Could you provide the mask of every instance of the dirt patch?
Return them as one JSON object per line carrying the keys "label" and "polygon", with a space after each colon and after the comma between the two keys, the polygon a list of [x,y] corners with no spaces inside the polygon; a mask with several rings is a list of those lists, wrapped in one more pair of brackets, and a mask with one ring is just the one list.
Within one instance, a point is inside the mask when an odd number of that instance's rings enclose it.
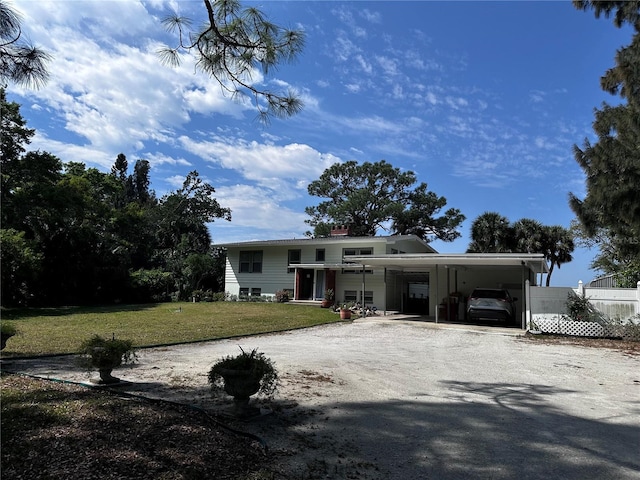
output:
{"label": "dirt patch", "polygon": [[11,375],[2,377],[2,476],[3,480],[44,478],[109,479],[160,479],[164,480],[206,478],[227,479],[274,478],[266,475],[271,464],[261,445],[251,439],[231,433],[202,412],[185,407],[121,397],[109,392],[91,390],[77,386]]}
{"label": "dirt patch", "polygon": [[522,338],[528,341],[545,344],[566,345],[572,345],[593,348],[600,348],[617,350],[629,355],[640,355],[640,342],[630,340],[603,338],[590,338],[558,335],[542,334],[536,334],[526,333]]}

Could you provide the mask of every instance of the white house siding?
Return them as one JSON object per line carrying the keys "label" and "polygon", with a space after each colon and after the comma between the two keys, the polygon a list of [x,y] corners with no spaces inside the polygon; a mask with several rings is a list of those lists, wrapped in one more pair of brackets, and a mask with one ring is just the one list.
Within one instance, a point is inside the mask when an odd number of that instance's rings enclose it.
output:
{"label": "white house siding", "polygon": [[[240,288],[248,288],[250,293],[253,289],[260,289],[262,295],[270,296],[283,289],[293,289],[295,273],[287,273],[288,255],[289,248],[285,246],[262,247],[258,246],[248,246],[244,248],[231,248],[227,250],[227,256],[225,274],[225,291],[232,295],[240,295]],[[262,273],[239,273],[240,259],[240,251],[259,250],[263,252]]]}
{"label": "white house siding", "polygon": [[[364,292],[372,292],[372,301],[367,301],[366,306],[374,306],[381,310],[385,310],[386,306],[384,302],[384,277],[382,272],[378,270],[371,273],[365,273],[364,278]],[[338,272],[336,279],[336,299],[337,303],[343,303],[345,300],[345,291],[356,291],[356,297],[357,301],[361,301],[363,288],[363,276],[361,273],[357,274],[345,274]]]}
{"label": "white house siding", "polygon": [[[303,239],[295,241],[287,240],[275,245],[269,245],[270,242],[249,242],[227,246],[227,257],[225,273],[225,289],[228,294],[239,296],[241,288],[254,289],[260,289],[261,295],[272,296],[277,290],[289,289],[293,290],[295,286],[295,273],[288,273],[288,251],[297,249],[301,250],[300,263],[307,268],[318,265],[314,274],[314,299],[322,299],[317,293],[323,291],[324,287],[316,284],[318,270],[324,270],[321,264],[338,265],[343,262],[343,253],[345,249],[373,248],[372,255],[380,255],[397,251],[408,253],[433,251],[429,247],[412,238],[400,237],[345,237],[343,238]],[[342,269],[337,269],[335,291],[337,302],[345,302],[345,291],[356,291],[358,300],[362,299],[362,281],[363,277],[361,273],[342,273]],[[365,274],[365,290],[373,293],[373,305],[380,309],[385,309],[384,298],[384,270],[378,269],[371,273]],[[239,273],[240,251],[259,250],[263,252],[262,273]],[[325,258],[323,262],[316,262],[316,249],[325,249]],[[387,275],[388,281],[394,282],[393,275]]]}

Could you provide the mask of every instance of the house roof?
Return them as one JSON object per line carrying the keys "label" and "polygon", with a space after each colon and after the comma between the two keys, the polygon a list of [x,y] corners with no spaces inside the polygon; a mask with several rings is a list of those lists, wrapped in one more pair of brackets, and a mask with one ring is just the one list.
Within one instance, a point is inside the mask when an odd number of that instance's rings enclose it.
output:
{"label": "house roof", "polygon": [[497,253],[455,254],[440,254],[419,253],[415,254],[395,254],[370,256],[366,255],[348,255],[344,257],[345,262],[353,262],[367,267],[380,268],[409,272],[419,272],[436,266],[460,268],[466,268],[474,266],[489,267],[509,267],[526,266],[535,273],[548,273],[549,269],[543,254]]}
{"label": "house roof", "polygon": [[239,242],[234,242],[218,244],[213,245],[217,247],[230,248],[265,247],[272,246],[323,245],[340,243],[341,244],[363,244],[364,242],[371,243],[378,243],[393,244],[402,241],[413,241],[422,245],[432,252],[437,253],[427,242],[414,235],[393,235],[391,236],[374,236],[368,237],[338,236],[314,238],[285,239],[265,240],[258,240]]}

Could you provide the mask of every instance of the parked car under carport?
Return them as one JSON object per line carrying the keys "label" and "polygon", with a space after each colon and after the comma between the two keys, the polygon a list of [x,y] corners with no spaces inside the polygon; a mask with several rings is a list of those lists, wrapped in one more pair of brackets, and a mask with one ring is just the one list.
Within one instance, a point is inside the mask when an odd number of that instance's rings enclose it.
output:
{"label": "parked car under carport", "polygon": [[486,320],[491,321],[499,321],[510,325],[515,322],[515,307],[514,302],[518,299],[511,296],[508,290],[495,288],[476,288],[470,295],[467,302],[467,319],[472,322],[477,322]]}

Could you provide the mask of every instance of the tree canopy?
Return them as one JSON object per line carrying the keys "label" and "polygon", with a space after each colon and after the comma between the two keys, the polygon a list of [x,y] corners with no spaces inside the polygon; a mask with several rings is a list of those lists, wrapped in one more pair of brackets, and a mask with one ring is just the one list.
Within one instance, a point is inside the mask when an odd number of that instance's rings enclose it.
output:
{"label": "tree canopy", "polygon": [[315,230],[306,234],[316,236],[327,236],[330,224],[343,224],[348,225],[353,236],[374,236],[379,229],[390,230],[392,234],[414,234],[427,241],[437,238],[450,242],[461,235],[457,229],[465,218],[458,209],[449,209],[440,216],[436,216],[446,204],[446,199],[428,190],[426,182],[414,187],[417,180],[415,174],[410,171],[402,171],[383,160],[375,163],[366,162],[359,164],[355,161],[334,164],[323,172],[319,179],[310,183],[307,190],[310,195],[327,199],[316,206],[306,207],[305,212],[312,218],[305,221]]}
{"label": "tree canopy", "polygon": [[536,253],[543,254],[549,263],[550,269],[545,285],[549,286],[554,268],[571,261],[575,246],[572,231],[558,225],[546,226],[533,219],[524,218],[512,223],[505,217],[496,212],[485,212],[477,217],[472,223],[471,230],[471,240],[467,250],[468,253]]}
{"label": "tree canopy", "polygon": [[[601,86],[604,91],[620,97],[621,103],[614,106],[604,103],[595,113],[593,128],[599,139],[594,144],[585,139],[582,146],[574,146],[575,159],[586,175],[586,196],[582,199],[570,193],[570,205],[581,224],[581,233],[594,239],[607,239],[607,243],[597,243],[601,248],[601,253],[592,266],[604,269],[605,273],[616,273],[636,264],[636,280],[640,280],[640,241],[640,108],[640,1],[573,1],[576,8],[587,11],[592,10],[597,18],[613,16],[614,25],[619,28],[625,25],[633,26],[635,33],[629,45],[618,50],[615,56],[615,65],[601,77]],[[611,254],[615,256],[608,259],[602,259]]]}
{"label": "tree canopy", "polygon": [[8,82],[13,82],[20,85],[29,86],[37,88],[46,83],[49,75],[46,65],[50,59],[50,55],[40,48],[30,44],[23,39],[21,25],[21,18],[4,0],[0,0],[0,87],[6,87]]}
{"label": "tree canopy", "polygon": [[305,36],[303,31],[284,28],[270,22],[263,12],[254,7],[243,8],[238,0],[203,0],[207,15],[207,21],[201,29],[192,30],[192,21],[188,18],[175,14],[165,18],[163,22],[168,31],[178,35],[177,45],[173,47],[166,46],[159,50],[160,57],[166,65],[179,66],[182,53],[194,53],[197,59],[196,67],[214,78],[221,86],[223,90],[235,96],[248,95],[253,97],[254,104],[262,121],[268,121],[270,116],[281,117],[288,117],[300,111],[303,105],[301,99],[291,90],[279,93],[257,87],[252,80],[255,71],[261,70],[264,74],[268,74],[280,64],[293,61],[303,49]]}
{"label": "tree canopy", "polygon": [[230,210],[221,206],[214,197],[215,190],[194,171],[187,175],[183,187],[158,199],[150,188],[150,163],[143,159],[136,160],[131,173],[125,154],[118,155],[109,174],[73,161],[66,163],[47,152],[25,150],[33,134],[20,114],[18,104],[6,101],[4,89],[0,89],[1,129],[2,146],[1,169],[2,226],[0,233],[2,269],[2,306],[105,303],[119,301],[139,302],[189,298],[197,290],[220,291],[223,282],[219,251],[212,248],[207,224],[218,219],[231,220]]}

